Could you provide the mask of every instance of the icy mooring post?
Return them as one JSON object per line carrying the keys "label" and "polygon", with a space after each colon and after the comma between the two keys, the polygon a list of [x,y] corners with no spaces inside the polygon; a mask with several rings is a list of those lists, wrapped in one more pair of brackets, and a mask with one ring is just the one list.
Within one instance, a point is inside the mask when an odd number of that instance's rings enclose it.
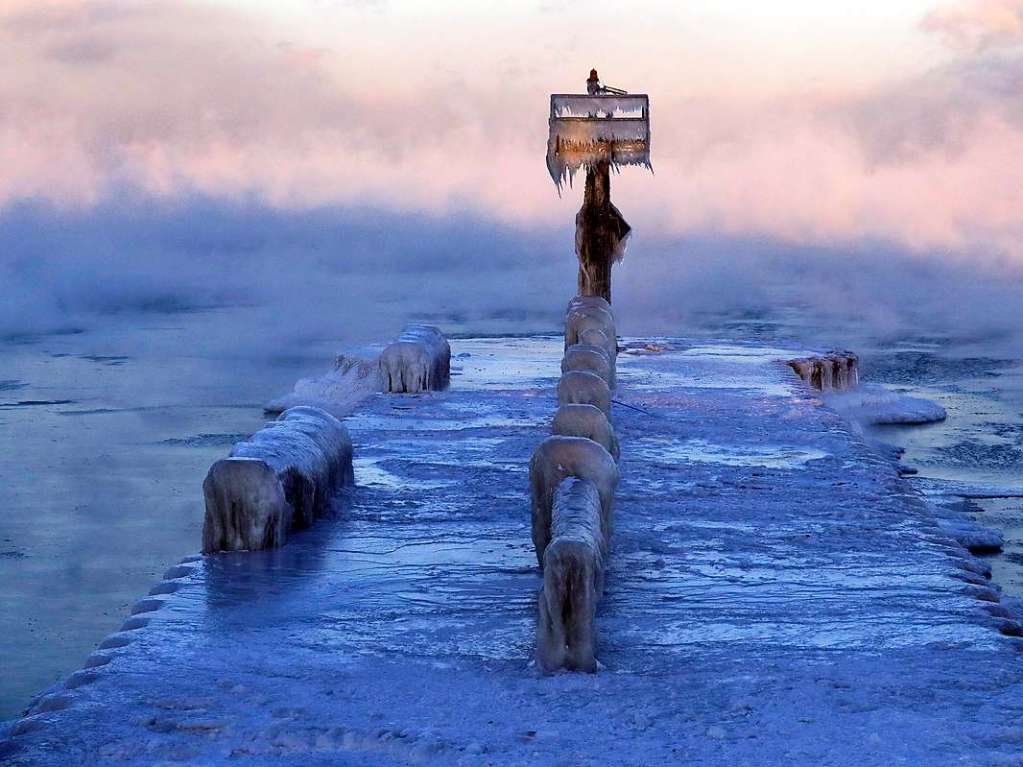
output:
{"label": "icy mooring post", "polygon": [[586,296],[600,296],[611,302],[611,266],[622,259],[631,227],[610,200],[610,171],[624,165],[641,165],[651,169],[650,153],[649,98],[646,94],[629,94],[625,91],[602,85],[594,68],[587,79],[587,94],[551,94],[550,125],[546,165],[559,191],[567,178],[570,185],[579,168],[586,168],[586,178],[583,204],[576,218],[576,253],[579,260],[578,294]]}

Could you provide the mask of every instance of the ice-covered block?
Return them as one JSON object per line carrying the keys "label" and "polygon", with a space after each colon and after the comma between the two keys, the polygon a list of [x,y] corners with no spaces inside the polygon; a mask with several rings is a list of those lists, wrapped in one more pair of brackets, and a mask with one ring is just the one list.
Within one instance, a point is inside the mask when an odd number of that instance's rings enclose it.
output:
{"label": "ice-covered block", "polygon": [[559,406],[567,404],[589,404],[598,407],[606,417],[610,417],[611,403],[611,394],[607,382],[602,378],[594,373],[586,371],[573,370],[563,374],[558,385],[557,392]]}
{"label": "ice-covered block", "polygon": [[606,449],[617,462],[619,458],[619,445],[613,428],[603,412],[595,406],[587,404],[567,404],[560,407],[554,417],[551,430],[553,435],[581,437],[592,440]]}
{"label": "ice-covered block", "polygon": [[811,388],[820,391],[843,391],[857,386],[859,382],[858,363],[858,355],[848,351],[836,351],[825,355],[815,355],[799,359],[790,360],[788,364]]}
{"label": "ice-covered block", "polygon": [[593,306],[605,309],[610,312],[612,311],[611,305],[606,299],[601,296],[579,295],[575,295],[570,301],[566,309],[566,314],[570,313],[575,308],[585,306]]}
{"label": "ice-covered block", "polygon": [[609,336],[602,331],[594,328],[587,328],[578,333],[578,344],[596,347],[602,349],[608,358],[611,372],[612,384],[615,384],[616,380],[617,340],[614,336]]}
{"label": "ice-covered block", "polygon": [[450,347],[446,339],[436,327],[425,325],[412,325],[405,328],[395,341],[386,347],[380,357],[380,374],[385,391],[396,393],[417,393],[444,389],[448,385],[450,378]]}
{"label": "ice-covered block", "polygon": [[306,526],[329,511],[332,497],[339,487],[353,483],[352,444],[346,428],[328,412],[310,407],[295,407],[286,411],[247,440],[236,444],[229,457],[213,464],[203,484],[206,508],[203,533],[203,552],[254,550],[282,546],[292,528]]}
{"label": "ice-covered block", "polygon": [[563,669],[591,672],[596,670],[594,621],[596,606],[603,593],[604,563],[608,545],[607,532],[602,521],[601,494],[592,480],[569,477],[559,483],[554,496],[551,519],[551,541],[543,552],[543,586],[538,598],[538,610],[536,655],[538,665],[545,673]]}
{"label": "ice-covered block", "polygon": [[565,352],[561,365],[562,374],[575,370],[581,370],[593,373],[601,377],[611,387],[614,381],[612,366],[605,349],[594,345],[586,344],[576,344],[569,347]]}
{"label": "ice-covered block", "polygon": [[534,451],[529,468],[531,495],[532,536],[538,561],[542,567],[544,552],[551,538],[551,518],[554,498],[560,484],[567,477],[575,477],[592,481],[600,497],[601,517],[601,530],[606,541],[611,534],[614,493],[618,483],[619,473],[614,460],[605,448],[588,438],[569,436],[551,436],[544,440]]}
{"label": "ice-covered block", "polygon": [[[616,339],[616,333],[614,316],[610,308],[596,303],[571,303],[566,315],[565,326],[565,349],[580,342],[580,334],[588,329],[598,330],[604,333],[608,339]],[[612,362],[617,352],[616,347],[612,352]]]}

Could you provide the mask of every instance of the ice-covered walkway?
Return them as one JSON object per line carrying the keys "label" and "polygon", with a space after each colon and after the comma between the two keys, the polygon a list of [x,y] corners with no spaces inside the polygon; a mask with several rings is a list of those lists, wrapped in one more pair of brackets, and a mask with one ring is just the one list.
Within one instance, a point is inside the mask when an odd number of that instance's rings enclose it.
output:
{"label": "ice-covered walkway", "polygon": [[780,362],[781,350],[710,345],[619,357],[620,398],[646,412],[615,405],[614,418],[623,453],[608,593],[599,610],[601,674],[539,677],[530,666],[539,578],[530,539],[526,465],[553,414],[561,347],[558,339],[454,341],[460,373],[446,393],[419,397],[377,396],[347,421],[356,444],[357,489],[339,501],[339,519],[298,535],[282,551],[209,557],[173,568],[128,622],[63,688],[52,690],[0,747],[0,759],[16,765],[151,764],[356,765],[424,764],[507,765],[1020,765],[1023,754],[1023,671],[1019,640],[999,633],[1002,611],[976,560],[940,533],[922,500],[833,413],[822,408]]}

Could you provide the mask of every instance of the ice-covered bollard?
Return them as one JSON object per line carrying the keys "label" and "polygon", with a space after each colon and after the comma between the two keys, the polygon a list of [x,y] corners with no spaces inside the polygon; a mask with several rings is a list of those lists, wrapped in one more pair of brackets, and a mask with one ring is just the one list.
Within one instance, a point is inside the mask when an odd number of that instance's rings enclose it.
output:
{"label": "ice-covered bollard", "polygon": [[254,550],[282,546],[291,528],[306,526],[329,511],[331,499],[337,488],[354,482],[352,463],[352,442],[342,423],[324,410],[303,406],[289,409],[246,441],[236,444],[229,457],[213,464],[203,484],[206,509],[203,532],[203,552]]}
{"label": "ice-covered bollard", "polygon": [[386,347],[380,357],[380,374],[385,391],[396,393],[417,393],[444,389],[448,385],[450,377],[450,347],[446,339],[436,327],[425,325],[411,325],[406,328],[395,341]]}
{"label": "ice-covered bollard", "polygon": [[601,296],[592,296],[576,295],[571,299],[566,308],[566,315],[576,308],[586,306],[590,306],[604,309],[611,313],[612,310],[611,305],[606,299]]}
{"label": "ice-covered bollard", "polygon": [[611,390],[615,389],[616,379],[617,340],[614,316],[609,303],[604,298],[597,296],[576,296],[570,302],[566,313],[565,328],[565,351],[576,345],[589,345],[603,349],[608,359],[609,367],[609,375],[605,378]]}
{"label": "ice-covered bollard", "polygon": [[608,542],[602,519],[601,495],[596,485],[592,480],[568,477],[558,485],[553,501],[551,519],[551,541],[545,548],[542,559],[543,586],[538,598],[538,617],[536,635],[536,656],[539,667],[546,673],[562,669],[596,672],[595,643],[596,635],[594,622],[596,606],[603,593],[604,563]]}
{"label": "ice-covered bollard", "polygon": [[577,345],[587,346],[602,349],[609,362],[609,366],[611,377],[609,388],[614,389],[616,380],[617,339],[613,336],[609,337],[603,331],[588,327],[579,333]]}
{"label": "ice-covered bollard", "polygon": [[592,440],[605,448],[617,462],[620,456],[619,447],[616,435],[610,423],[602,411],[595,406],[587,404],[566,404],[559,408],[552,422],[552,434],[556,435],[580,437]]}
{"label": "ice-covered bollard", "polygon": [[567,349],[561,364],[562,374],[574,370],[581,370],[593,373],[603,378],[610,388],[613,382],[612,369],[612,364],[609,360],[605,349],[589,344],[575,344]]}
{"label": "ice-covered bollard", "polygon": [[604,379],[592,372],[573,370],[562,375],[557,389],[559,406],[567,404],[589,404],[598,407],[606,417],[610,417],[611,403],[611,394],[607,383]]}
{"label": "ice-covered bollard", "polygon": [[847,351],[837,351],[824,355],[816,355],[805,358],[790,360],[787,364],[812,388],[819,391],[841,391],[853,388],[859,384],[858,363],[858,355]]}
{"label": "ice-covered bollard", "polygon": [[551,518],[554,498],[560,484],[567,476],[592,481],[599,495],[601,529],[605,540],[609,540],[612,526],[613,500],[619,477],[618,469],[612,456],[600,445],[590,439],[568,436],[551,436],[544,440],[534,451],[529,467],[531,494],[532,535],[538,562],[542,567],[544,552],[551,538]]}
{"label": "ice-covered bollard", "polygon": [[614,316],[610,309],[594,304],[578,304],[570,307],[566,315],[565,330],[565,349],[580,342],[580,334],[585,330],[589,329],[600,330],[610,339],[616,339],[616,334]]}

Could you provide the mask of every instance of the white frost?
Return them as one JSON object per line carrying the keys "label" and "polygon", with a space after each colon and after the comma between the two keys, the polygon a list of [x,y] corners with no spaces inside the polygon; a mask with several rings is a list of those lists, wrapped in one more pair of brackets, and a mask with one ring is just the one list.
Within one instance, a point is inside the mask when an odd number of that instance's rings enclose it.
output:
{"label": "white frost", "polygon": [[945,409],[939,405],[928,400],[895,392],[878,385],[865,384],[849,391],[827,393],[824,398],[827,404],[846,416],[861,423],[874,425],[921,424],[943,421],[947,416]]}
{"label": "white frost", "polygon": [[339,418],[348,415],[361,400],[382,388],[377,358],[363,358],[341,355],[336,358],[333,369],[321,377],[300,379],[292,392],[267,403],[263,408],[270,413],[277,413],[298,406],[308,406],[320,408]]}

